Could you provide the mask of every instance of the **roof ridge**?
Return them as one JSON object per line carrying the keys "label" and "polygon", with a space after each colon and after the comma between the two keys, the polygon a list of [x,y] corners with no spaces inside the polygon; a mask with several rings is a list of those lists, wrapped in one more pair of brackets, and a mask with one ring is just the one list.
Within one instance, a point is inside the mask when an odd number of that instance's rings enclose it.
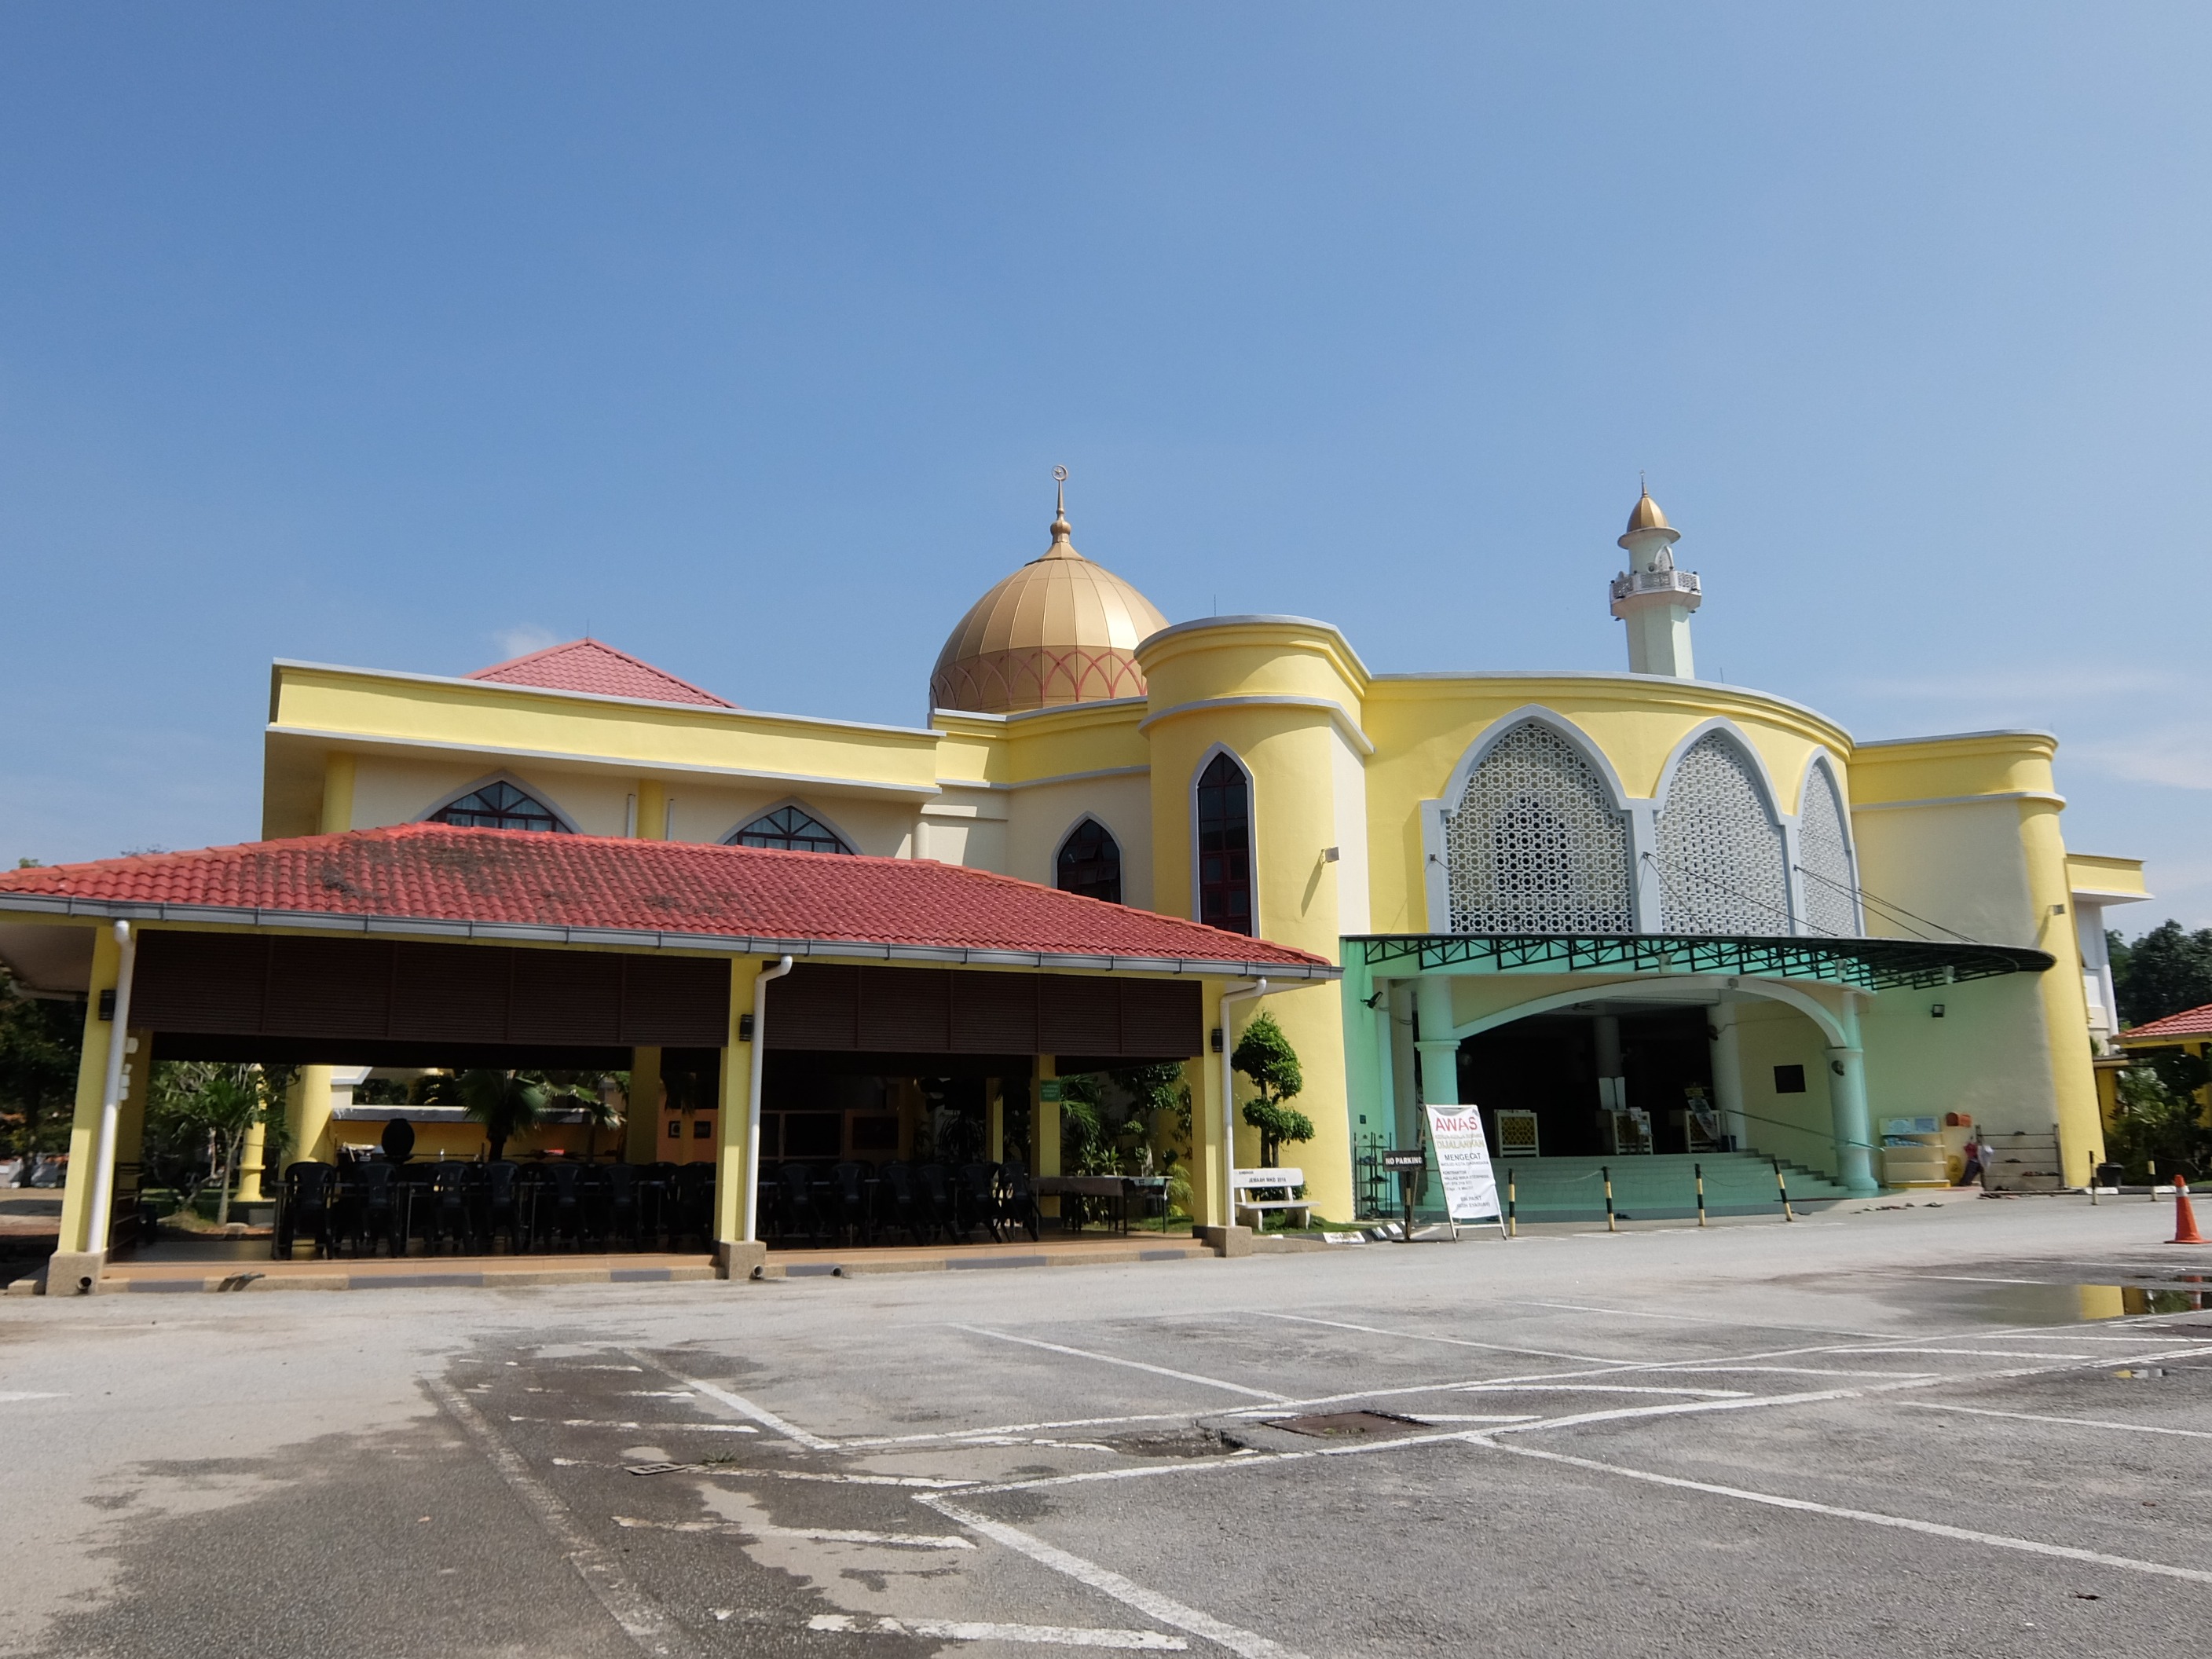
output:
{"label": "roof ridge", "polygon": [[520,684],[559,690],[590,690],[604,689],[573,684],[575,675],[556,678],[515,672],[535,665],[548,665],[581,653],[603,664],[609,658],[653,684],[682,692],[680,697],[656,696],[632,689],[627,695],[641,696],[650,701],[697,702],[733,709],[738,706],[627,651],[588,635],[550,645],[468,673],[461,678],[495,684]]}

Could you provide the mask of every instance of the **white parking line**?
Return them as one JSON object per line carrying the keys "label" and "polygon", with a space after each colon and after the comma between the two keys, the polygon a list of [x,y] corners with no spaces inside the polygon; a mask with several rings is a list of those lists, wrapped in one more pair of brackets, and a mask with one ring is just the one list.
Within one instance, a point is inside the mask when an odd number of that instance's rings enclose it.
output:
{"label": "white parking line", "polygon": [[1762,1320],[1753,1317],[1729,1318],[1664,1313],[1646,1310],[1632,1310],[1542,1301],[1527,1301],[1524,1305],[1565,1310],[1607,1314],[1620,1316],[1650,1318],[1679,1322],[1719,1325],[1739,1328],[1793,1330],[1882,1340],[1912,1340],[1893,1333],[1871,1333],[1839,1328],[1808,1327]]}
{"label": "white parking line", "polygon": [[2078,1561],[2212,1585],[2212,1572],[1947,1525],[1913,1518],[1826,1504],[1815,1501],[1752,1491],[1632,1468],[1522,1445],[1506,1444],[1481,1435],[1469,1435],[1469,1443],[1504,1452],[1663,1486],[1703,1492],[1771,1507],[1851,1520],[1864,1523],[2048,1557]]}
{"label": "white parking line", "polygon": [[1144,1650],[1182,1651],[1188,1648],[1185,1638],[1148,1631],[1055,1626],[832,1613],[817,1615],[808,1620],[805,1629],[820,1632],[917,1636],[943,1640],[992,1641]]}
{"label": "white parking line", "polygon": [[507,1419],[512,1422],[557,1422],[563,1427],[626,1431],[665,1431],[686,1432],[756,1434],[759,1431],[755,1425],[709,1422],[647,1423],[628,1420],[592,1419],[558,1419],[510,1413]]}
{"label": "white parking line", "polygon": [[64,1394],[54,1392],[35,1391],[0,1391],[0,1404],[15,1403],[30,1401],[66,1397]]}
{"label": "white parking line", "polygon": [[1142,1423],[1182,1421],[1189,1416],[1188,1412],[1145,1413],[996,1425],[969,1430],[935,1431],[896,1436],[854,1437],[839,1441],[840,1449],[848,1449],[968,1440],[975,1438],[1014,1436],[1057,1429],[1100,1427]]}
{"label": "white parking line", "polygon": [[973,1550],[973,1541],[957,1535],[885,1533],[878,1531],[820,1528],[792,1528],[700,1520],[664,1521],[621,1516],[611,1517],[618,1528],[761,1539],[778,1538],[937,1550]]}
{"label": "white parking line", "polygon": [[1149,1589],[1098,1565],[1078,1557],[1026,1532],[960,1507],[942,1498],[932,1496],[916,1499],[956,1522],[1171,1626],[1200,1636],[1248,1659],[1304,1659],[1304,1656],[1265,1637],[1230,1624]]}
{"label": "white parking line", "polygon": [[812,1450],[835,1449],[835,1443],[802,1429],[732,1391],[685,1376],[642,1353],[632,1352],[632,1358],[684,1384],[690,1389],[720,1402],[771,1431]]}
{"label": "white parking line", "polygon": [[1616,1358],[1486,1342],[1420,1333],[1397,1331],[1346,1322],[1247,1309],[1245,1316],[1309,1324],[1406,1340],[1425,1341],[1471,1348],[1601,1364],[1619,1364]]}
{"label": "white parking line", "polygon": [[2191,1430],[2101,1419],[2016,1413],[1929,1401],[1905,1401],[1896,1403],[1914,1408],[1942,1411],[2017,1420],[2083,1426],[2151,1434],[2212,1439],[2212,1431]]}
{"label": "white parking line", "polygon": [[975,1334],[1070,1356],[1152,1373],[1193,1383],[1279,1403],[1288,1398],[1278,1393],[1142,1362],[969,1325],[956,1325],[951,1328]]}

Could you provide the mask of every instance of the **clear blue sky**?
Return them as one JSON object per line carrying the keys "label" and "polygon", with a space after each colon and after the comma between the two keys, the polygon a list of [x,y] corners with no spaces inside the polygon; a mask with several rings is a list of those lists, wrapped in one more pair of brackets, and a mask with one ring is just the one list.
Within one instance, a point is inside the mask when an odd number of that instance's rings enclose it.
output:
{"label": "clear blue sky", "polygon": [[1642,468],[1705,580],[1700,670],[1816,704],[1865,738],[2019,724],[2055,728],[2074,847],[2148,856],[2160,902],[2118,915],[2212,923],[2212,726],[2203,663],[2209,542],[2212,11],[2179,6],[1570,7],[385,4],[14,5],[0,13],[0,623],[9,714],[0,753],[0,856],[68,860],[255,834],[268,660],[280,655],[454,674],[586,629],[750,706],[916,723],[937,646],[975,594],[1043,546],[1052,465],[1068,465],[1078,546],[1139,584],[1171,617],[1259,609],[1334,620],[1376,670],[1623,666],[1604,588]]}

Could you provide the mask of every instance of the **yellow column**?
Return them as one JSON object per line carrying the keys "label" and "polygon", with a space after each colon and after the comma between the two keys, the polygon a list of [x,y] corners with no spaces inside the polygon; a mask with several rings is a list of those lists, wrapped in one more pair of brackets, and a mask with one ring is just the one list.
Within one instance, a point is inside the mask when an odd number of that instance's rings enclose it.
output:
{"label": "yellow column", "polygon": [[124,1166],[137,1167],[143,1159],[144,1125],[151,1073],[154,1033],[149,1029],[133,1028],[128,1034],[129,1047],[126,1050],[125,1090],[119,1108],[115,1153],[119,1174]]}
{"label": "yellow column", "polygon": [[356,767],[356,757],[349,753],[333,751],[326,753],[319,829],[325,834],[343,831],[351,829]]}
{"label": "yellow column", "polygon": [[1225,1047],[1234,1048],[1234,1036],[1224,1027],[1221,998],[1225,981],[1210,979],[1204,981],[1203,1021],[1209,1049],[1184,1067],[1192,1096],[1191,1187],[1194,1230],[1224,1226],[1231,1218],[1225,1212],[1226,1156],[1234,1157],[1223,1145],[1222,1055],[1211,1050],[1212,1035],[1218,1030]]}
{"label": "yellow column", "polygon": [[625,1125],[625,1162],[644,1165],[661,1159],[662,1115],[661,1050],[657,1047],[642,1047],[633,1049]]}
{"label": "yellow column", "polygon": [[636,838],[659,841],[665,838],[666,814],[666,797],[664,785],[656,781],[639,780],[635,787],[636,817]]}
{"label": "yellow column", "polygon": [[987,1160],[994,1164],[1004,1162],[1004,1085],[1001,1079],[993,1079],[986,1080],[987,1147]]}
{"label": "yellow column", "polygon": [[331,1066],[302,1065],[287,1093],[288,1158],[294,1162],[333,1162],[329,1133],[333,1108]]}
{"label": "yellow column", "polygon": [[[1030,1086],[1031,1110],[1031,1146],[1034,1166],[1033,1174],[1038,1176],[1057,1176],[1062,1174],[1060,1111],[1058,1102],[1043,1099],[1043,1084],[1057,1080],[1055,1056],[1038,1055]],[[1059,1199],[1055,1196],[1040,1199],[1040,1211],[1047,1216],[1058,1216],[1061,1208]]]}
{"label": "yellow column", "polygon": [[263,1195],[266,1135],[265,1124],[258,1121],[250,1126],[241,1143],[233,1198],[234,1204],[258,1200]]}
{"label": "yellow column", "polygon": [[2030,896],[2037,908],[2037,946],[2057,957],[2056,966],[2037,979],[2052,1073],[2054,1112],[2063,1184],[2087,1184],[2103,1152],[2102,1127],[2087,1023],[2087,1004],[2057,806],[2046,802],[2021,802],[2022,842],[2027,857]]}
{"label": "yellow column", "polygon": [[[739,958],[732,962],[728,1033],[722,1051],[716,1125],[714,1251],[719,1276],[732,1279],[750,1279],[753,1268],[765,1261],[764,1246],[744,1241],[744,1204],[757,1176],[750,1144],[751,1044],[738,1040],[739,1020],[753,1010],[755,985],[764,963],[757,958]],[[768,1019],[775,1018],[773,986],[769,995]]]}
{"label": "yellow column", "polygon": [[[105,1252],[106,1240],[92,1240],[88,1234],[88,1210],[94,1172],[94,1160],[102,1108],[111,1023],[100,1018],[101,993],[115,989],[120,953],[112,928],[103,925],[95,931],[63,1206],[56,1257]],[[58,1270],[50,1267],[50,1280],[58,1275],[71,1282],[52,1286],[58,1292],[75,1291],[77,1274],[87,1272],[97,1280],[97,1262],[87,1268],[64,1262]]]}

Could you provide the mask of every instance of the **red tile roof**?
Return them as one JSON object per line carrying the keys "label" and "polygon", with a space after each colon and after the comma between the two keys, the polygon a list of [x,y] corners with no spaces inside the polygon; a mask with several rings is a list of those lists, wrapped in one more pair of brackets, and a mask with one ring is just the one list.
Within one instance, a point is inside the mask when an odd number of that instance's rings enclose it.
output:
{"label": "red tile roof", "polygon": [[1000,875],[930,861],[417,824],[0,872],[0,910],[469,935],[574,943],[712,944],[803,954],[1059,960],[1056,965],[1188,966],[1306,978],[1337,975],[1323,957],[1258,939]]}
{"label": "red tile roof", "polygon": [[2181,1012],[2118,1033],[2118,1040],[2126,1044],[2140,1039],[2177,1040],[2212,1035],[2212,1003]]}
{"label": "red tile roof", "polygon": [[729,708],[738,706],[603,642],[586,637],[543,649],[470,673],[469,678],[641,700]]}

